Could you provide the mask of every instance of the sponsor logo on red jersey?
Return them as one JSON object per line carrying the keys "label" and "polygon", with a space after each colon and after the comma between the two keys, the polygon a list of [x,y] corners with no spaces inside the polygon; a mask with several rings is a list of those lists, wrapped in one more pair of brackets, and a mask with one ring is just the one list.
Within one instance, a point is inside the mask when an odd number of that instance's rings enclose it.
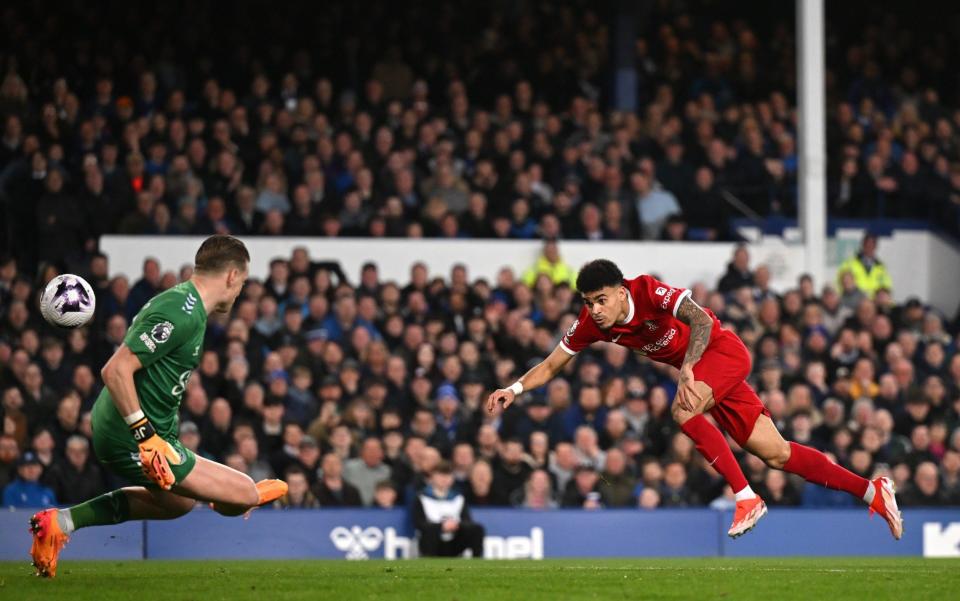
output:
{"label": "sponsor logo on red jersey", "polygon": [[641,352],[645,354],[650,354],[659,351],[669,345],[677,333],[677,328],[671,328],[667,333],[654,343],[648,343],[641,348]]}
{"label": "sponsor logo on red jersey", "polygon": [[[665,294],[663,299],[661,302],[661,309],[667,310],[669,306],[671,299],[675,293],[677,289],[673,288]],[[659,293],[659,288],[658,291]]]}

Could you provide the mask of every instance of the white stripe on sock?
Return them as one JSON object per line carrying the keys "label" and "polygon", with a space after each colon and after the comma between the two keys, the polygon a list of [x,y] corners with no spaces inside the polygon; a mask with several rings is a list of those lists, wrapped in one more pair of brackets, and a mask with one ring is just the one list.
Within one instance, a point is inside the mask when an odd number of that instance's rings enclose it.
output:
{"label": "white stripe on sock", "polygon": [[752,499],[757,496],[748,484],[745,488],[740,491],[735,493],[735,501],[742,501]]}
{"label": "white stripe on sock", "polygon": [[869,482],[868,486],[862,498],[869,506],[875,498],[876,488],[873,482]]}
{"label": "white stripe on sock", "polygon": [[64,534],[69,535],[75,531],[74,523],[69,509],[64,509],[57,512],[58,525],[59,525]]}

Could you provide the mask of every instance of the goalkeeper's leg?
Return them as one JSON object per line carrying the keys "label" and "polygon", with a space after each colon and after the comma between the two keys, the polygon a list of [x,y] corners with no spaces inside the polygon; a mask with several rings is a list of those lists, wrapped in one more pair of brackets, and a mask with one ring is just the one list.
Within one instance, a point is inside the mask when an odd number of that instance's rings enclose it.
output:
{"label": "goalkeeper's leg", "polygon": [[196,502],[192,499],[166,491],[141,487],[127,487],[107,493],[66,509],[57,511],[57,521],[61,531],[68,536],[75,530],[92,526],[117,524],[131,520],[147,519],[152,520],[166,520],[178,518],[192,510]]}
{"label": "goalkeeper's leg", "polygon": [[129,487],[113,491],[66,509],[48,509],[33,515],[30,521],[30,529],[33,536],[31,554],[37,575],[45,577],[55,577],[59,554],[71,534],[78,529],[92,526],[116,524],[130,520],[143,519],[161,520],[177,518],[189,512],[195,504],[195,500],[165,491],[149,489],[142,487]]}
{"label": "goalkeeper's leg", "polygon": [[195,466],[171,491],[137,486],[116,490],[64,510],[50,509],[39,512],[30,519],[30,529],[33,536],[31,554],[38,576],[55,577],[59,554],[71,534],[78,529],[93,526],[114,524],[141,519],[159,520],[174,519],[188,513],[198,500],[209,502],[214,509],[224,515],[232,516],[241,515],[253,508],[273,501],[288,492],[286,484],[279,480],[266,480],[256,483],[247,475],[221,464],[197,457]]}
{"label": "goalkeeper's leg", "polygon": [[266,480],[256,483],[247,475],[227,466],[197,456],[195,466],[187,476],[173,488],[174,492],[187,497],[210,503],[214,510],[224,515],[231,516],[241,515],[253,508],[269,503],[286,494],[287,488],[286,484],[279,480]]}
{"label": "goalkeeper's leg", "polygon": [[274,500],[286,493],[286,487],[281,481],[267,480],[257,484],[247,475],[221,464],[197,457],[195,466],[180,484],[176,484],[173,491],[164,491],[156,488],[128,487],[110,492],[60,512],[58,521],[64,533],[69,536],[73,530],[90,526],[114,524],[136,519],[164,520],[177,518],[189,512],[197,500],[211,502],[216,510],[225,515],[240,515],[251,508]]}
{"label": "goalkeeper's leg", "polygon": [[113,524],[139,519],[162,520],[175,519],[189,512],[195,504],[194,500],[166,491],[141,487],[127,487],[100,496],[60,512],[73,521],[69,525],[70,531],[90,526]]}

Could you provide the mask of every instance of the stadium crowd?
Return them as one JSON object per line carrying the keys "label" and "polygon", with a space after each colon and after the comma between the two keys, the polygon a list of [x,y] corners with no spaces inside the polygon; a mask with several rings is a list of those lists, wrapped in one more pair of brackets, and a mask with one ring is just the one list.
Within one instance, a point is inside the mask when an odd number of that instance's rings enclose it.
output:
{"label": "stadium crowd", "polygon": [[[314,262],[303,248],[294,249],[289,260],[273,259],[266,281],[249,281],[229,318],[211,320],[199,366],[182,395],[180,435],[186,446],[259,479],[277,475],[290,481],[290,494],[277,505],[296,507],[363,506],[387,507],[407,503],[442,459],[450,461],[455,483],[473,506],[508,505],[531,507],[730,507],[733,495],[671,419],[669,408],[675,389],[673,369],[652,363],[616,345],[601,344],[584,353],[558,378],[505,411],[488,414],[481,405],[491,390],[506,385],[549,353],[575,318],[580,299],[567,280],[540,273],[530,286],[505,267],[494,281],[472,280],[462,264],[444,277],[414,263],[408,282],[382,282],[374,262],[364,266],[358,281],[349,281],[335,264]],[[889,472],[898,484],[903,506],[960,504],[960,356],[955,341],[958,326],[915,299],[896,306],[887,287],[868,295],[845,276],[840,293],[831,285],[818,292],[807,277],[790,290],[772,291],[767,266],[751,266],[748,247],[738,247],[727,271],[717,283],[692,283],[692,299],[713,311],[742,337],[754,355],[752,381],[785,437],[818,447],[860,475]],[[153,294],[190,275],[188,266],[177,275],[146,259],[141,279],[130,286],[122,275],[109,280],[107,258],[96,256],[86,273],[99,298],[96,319],[88,328],[54,332],[38,318],[35,290],[9,257],[0,261],[0,384],[3,428],[0,437],[0,478],[4,506],[77,502],[117,485],[91,455],[89,411],[99,391],[98,369],[121,342],[129,320]],[[751,484],[771,505],[842,506],[855,504],[848,495],[795,481],[750,456],[740,455]]]}
{"label": "stadium crowd", "polygon": [[[13,251],[26,271],[49,259],[82,266],[103,233],[455,237],[631,239],[727,239],[731,195],[757,215],[796,215],[796,123],[792,11],[757,10],[739,15],[706,0],[692,3],[654,2],[636,21],[634,63],[638,77],[637,112],[612,110],[611,6],[445,3],[408,11],[380,1],[361,5],[333,2],[315,19],[300,19],[297,6],[273,7],[269,17],[245,6],[214,16],[212,4],[65,7],[48,13],[42,3],[6,8],[1,26],[14,51],[2,55],[0,169],[0,246]],[[841,8],[828,22],[843,43],[829,45],[829,196],[832,216],[923,218],[956,231],[960,206],[960,120],[946,67],[952,49],[945,37],[920,36],[885,13],[856,16],[868,26],[844,29],[849,16]],[[437,35],[405,36],[400,31],[430,14]],[[190,24],[210,20],[222,25],[200,37]],[[317,43],[280,47],[267,40],[301,38]],[[42,15],[45,27],[36,35],[23,25]],[[359,44],[355,32],[386,31]]]}

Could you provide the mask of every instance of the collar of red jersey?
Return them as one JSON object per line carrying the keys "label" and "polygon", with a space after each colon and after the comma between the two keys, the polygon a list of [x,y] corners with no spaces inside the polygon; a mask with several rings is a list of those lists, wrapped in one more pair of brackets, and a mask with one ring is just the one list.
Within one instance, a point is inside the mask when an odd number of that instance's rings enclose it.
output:
{"label": "collar of red jersey", "polygon": [[628,290],[628,307],[629,305],[628,313],[626,317],[623,321],[617,322],[617,324],[626,324],[630,322],[633,318],[635,314],[635,305],[631,295]]}

